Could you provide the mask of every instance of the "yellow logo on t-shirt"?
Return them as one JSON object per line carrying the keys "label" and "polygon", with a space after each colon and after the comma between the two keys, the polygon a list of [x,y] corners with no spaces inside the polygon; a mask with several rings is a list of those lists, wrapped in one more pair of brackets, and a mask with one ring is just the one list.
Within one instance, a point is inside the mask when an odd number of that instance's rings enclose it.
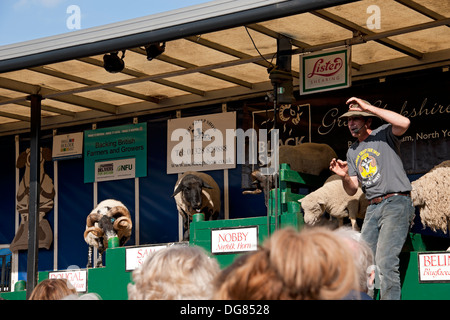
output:
{"label": "yellow logo on t-shirt", "polygon": [[377,166],[376,159],[372,156],[367,153],[366,153],[361,156],[361,160],[359,164],[358,169],[363,179],[369,179],[374,176],[377,172]]}

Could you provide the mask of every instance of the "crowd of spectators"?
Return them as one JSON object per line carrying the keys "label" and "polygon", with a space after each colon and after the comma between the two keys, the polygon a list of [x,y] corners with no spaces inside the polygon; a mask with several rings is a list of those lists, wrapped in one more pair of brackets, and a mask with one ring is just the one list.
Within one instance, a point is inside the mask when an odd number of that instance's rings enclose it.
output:
{"label": "crowd of spectators", "polygon": [[[132,274],[132,282],[128,284],[128,300],[343,300],[371,299],[374,277],[372,252],[364,242],[359,239],[359,233],[345,228],[332,229],[325,227],[304,227],[300,230],[288,227],[277,230],[256,250],[238,255],[232,263],[224,269],[220,268],[217,260],[201,247],[180,245],[174,245],[157,251],[148,257]],[[30,296],[30,300],[101,300],[100,296],[94,293],[79,295],[73,287],[64,279],[45,279],[37,285]]]}

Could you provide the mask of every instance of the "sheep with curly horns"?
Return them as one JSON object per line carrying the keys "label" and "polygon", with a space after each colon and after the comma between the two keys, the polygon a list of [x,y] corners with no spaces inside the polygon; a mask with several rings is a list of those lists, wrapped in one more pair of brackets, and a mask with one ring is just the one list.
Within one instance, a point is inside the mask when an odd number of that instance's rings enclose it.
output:
{"label": "sheep with curly horns", "polygon": [[108,247],[108,240],[114,237],[119,237],[119,246],[123,246],[130,238],[132,230],[132,221],[129,211],[123,203],[117,200],[112,199],[108,199],[99,203],[91,212],[88,216],[86,222],[86,228],[84,234],[84,239],[89,246],[87,267],[92,267],[92,253],[94,247],[98,249],[98,257],[96,267],[102,267],[102,254]]}

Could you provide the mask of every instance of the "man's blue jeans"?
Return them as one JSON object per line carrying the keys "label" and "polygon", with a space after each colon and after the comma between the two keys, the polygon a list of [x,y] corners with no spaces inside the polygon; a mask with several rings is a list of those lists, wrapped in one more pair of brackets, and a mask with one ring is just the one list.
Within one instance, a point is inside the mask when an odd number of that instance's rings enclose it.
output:
{"label": "man's blue jeans", "polygon": [[399,256],[406,239],[411,223],[414,218],[414,214],[415,210],[410,197],[400,195],[396,195],[386,199],[379,203],[370,205],[367,209],[361,232],[361,237],[372,248],[375,258],[375,264],[379,268],[380,276],[380,298],[384,300],[399,300],[401,297],[401,288],[399,268],[400,261]]}

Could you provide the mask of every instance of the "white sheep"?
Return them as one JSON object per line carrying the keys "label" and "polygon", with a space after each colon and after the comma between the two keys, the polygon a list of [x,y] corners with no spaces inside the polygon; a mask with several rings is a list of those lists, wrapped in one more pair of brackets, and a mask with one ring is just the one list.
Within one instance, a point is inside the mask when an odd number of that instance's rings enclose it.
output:
{"label": "white sheep", "polygon": [[411,183],[412,186],[411,197],[413,205],[419,207],[421,221],[424,227],[429,227],[434,231],[441,230],[447,232],[449,221],[450,223],[450,160],[445,160],[418,179]]}
{"label": "white sheep", "polygon": [[92,267],[92,251],[95,246],[98,250],[97,268],[102,266],[102,254],[108,247],[108,240],[114,237],[119,237],[119,246],[123,246],[130,238],[132,230],[132,222],[130,213],[124,204],[118,200],[108,199],[100,202],[91,212],[87,217],[86,222],[86,228],[84,234],[85,242],[89,245],[88,256],[88,262],[87,267]]}
{"label": "white sheep", "polygon": [[178,212],[182,217],[185,230],[183,240],[189,240],[189,224],[192,219],[193,214],[198,213],[203,213],[205,216],[205,220],[214,220],[218,218],[220,212],[221,206],[220,188],[214,179],[208,174],[201,172],[187,171],[177,181],[174,187],[174,192],[172,196],[175,200],[177,206]]}
{"label": "white sheep", "polygon": [[341,226],[343,223],[343,218],[347,217],[351,220],[352,229],[359,231],[359,227],[356,222],[356,218],[364,218],[368,203],[368,202],[360,187],[355,195],[349,196],[343,188],[342,179],[338,175],[334,174],[325,181],[323,186],[307,195],[299,201],[304,212],[304,219],[305,223],[313,225],[319,223],[322,219],[325,212],[328,212],[330,216],[338,219]]}

